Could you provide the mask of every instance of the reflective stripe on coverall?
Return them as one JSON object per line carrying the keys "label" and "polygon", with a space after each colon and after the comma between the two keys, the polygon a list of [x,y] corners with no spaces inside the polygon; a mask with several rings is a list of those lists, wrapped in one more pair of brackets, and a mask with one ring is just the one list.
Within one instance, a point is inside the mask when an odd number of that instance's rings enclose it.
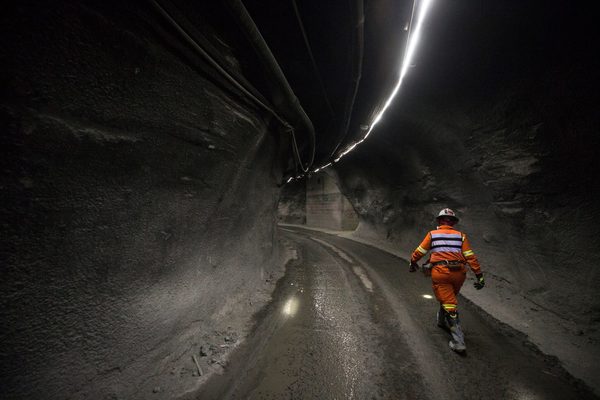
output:
{"label": "reflective stripe on coverall", "polygon": [[420,245],[416,248],[411,257],[411,262],[416,262],[422,258],[428,251],[431,251],[430,262],[434,264],[441,261],[451,261],[460,262],[461,266],[457,268],[450,268],[445,265],[440,264],[433,267],[431,275],[433,290],[437,299],[447,312],[455,312],[457,309],[457,300],[456,296],[459,292],[466,278],[466,272],[465,263],[468,263],[471,269],[475,274],[479,274],[481,270],[480,265],[474,253],[466,236],[460,232],[447,225],[443,225],[428,233]]}

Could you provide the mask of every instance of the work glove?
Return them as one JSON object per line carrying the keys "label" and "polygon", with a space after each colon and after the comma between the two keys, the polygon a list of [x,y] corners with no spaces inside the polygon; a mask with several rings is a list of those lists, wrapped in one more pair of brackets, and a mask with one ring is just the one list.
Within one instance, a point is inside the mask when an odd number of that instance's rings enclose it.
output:
{"label": "work glove", "polygon": [[412,262],[412,260],[409,264],[409,272],[415,272],[419,267],[419,266],[416,262]]}
{"label": "work glove", "polygon": [[482,273],[478,274],[476,274],[476,280],[474,283],[474,285],[475,289],[480,290],[485,286],[485,281]]}

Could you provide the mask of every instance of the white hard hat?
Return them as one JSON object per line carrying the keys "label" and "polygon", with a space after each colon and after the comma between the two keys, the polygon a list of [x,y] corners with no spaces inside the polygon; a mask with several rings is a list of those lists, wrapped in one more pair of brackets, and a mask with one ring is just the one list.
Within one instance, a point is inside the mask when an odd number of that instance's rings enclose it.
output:
{"label": "white hard hat", "polygon": [[449,208],[445,208],[441,210],[436,218],[437,219],[444,217],[447,218],[457,221],[459,220],[456,216],[455,212],[451,209]]}

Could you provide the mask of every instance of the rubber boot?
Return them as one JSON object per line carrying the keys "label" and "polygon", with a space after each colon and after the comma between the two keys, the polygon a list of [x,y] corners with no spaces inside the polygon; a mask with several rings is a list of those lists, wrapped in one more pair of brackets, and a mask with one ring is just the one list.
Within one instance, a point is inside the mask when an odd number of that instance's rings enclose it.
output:
{"label": "rubber boot", "polygon": [[440,307],[438,311],[437,312],[437,326],[443,329],[447,330],[449,329],[447,320],[448,316],[447,313],[441,304]]}
{"label": "rubber boot", "polygon": [[447,318],[449,325],[450,332],[452,336],[452,339],[449,343],[449,347],[454,351],[460,353],[466,351],[466,347],[464,337],[460,324],[458,313],[449,313]]}

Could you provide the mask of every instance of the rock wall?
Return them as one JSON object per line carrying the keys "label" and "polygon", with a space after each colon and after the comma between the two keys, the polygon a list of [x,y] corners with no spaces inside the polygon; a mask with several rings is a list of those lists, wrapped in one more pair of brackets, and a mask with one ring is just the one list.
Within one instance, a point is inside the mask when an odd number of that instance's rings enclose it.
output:
{"label": "rock wall", "polygon": [[278,206],[278,222],[288,224],[299,224],[301,225],[306,223],[306,182],[303,180],[295,180],[282,187],[280,199]]}
{"label": "rock wall", "polygon": [[[193,56],[147,2],[110,2],[60,2],[49,7],[32,1],[10,4],[2,14],[2,79],[1,192],[1,328],[0,377],[4,397],[14,399],[122,399],[173,398],[196,387],[210,374],[223,368],[226,349],[234,347],[253,314],[268,298],[276,276],[281,273],[274,225],[283,155],[287,148],[263,117],[211,73],[211,69]],[[200,379],[192,355],[196,354],[205,373]]]}

